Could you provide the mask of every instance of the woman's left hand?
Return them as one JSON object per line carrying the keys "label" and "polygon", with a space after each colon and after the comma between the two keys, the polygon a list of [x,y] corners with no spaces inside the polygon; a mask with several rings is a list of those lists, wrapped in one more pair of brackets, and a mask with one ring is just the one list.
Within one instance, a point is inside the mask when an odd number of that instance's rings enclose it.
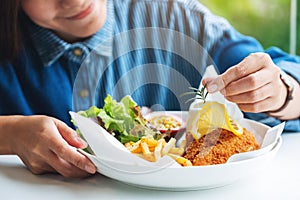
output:
{"label": "woman's left hand", "polygon": [[209,93],[213,93],[219,91],[224,95],[226,99],[237,104],[242,111],[255,113],[276,110],[281,107],[284,103],[287,95],[287,91],[286,87],[280,78],[280,69],[273,62],[269,55],[265,53],[252,53],[241,62],[238,64],[230,68],[225,72],[216,78],[207,78],[203,79],[203,85],[205,85]]}

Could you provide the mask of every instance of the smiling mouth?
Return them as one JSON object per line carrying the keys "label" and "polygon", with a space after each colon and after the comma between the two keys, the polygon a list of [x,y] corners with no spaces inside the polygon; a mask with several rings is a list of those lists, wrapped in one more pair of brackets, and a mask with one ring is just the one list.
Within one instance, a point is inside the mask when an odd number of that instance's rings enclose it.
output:
{"label": "smiling mouth", "polygon": [[70,17],[67,17],[67,19],[72,20],[79,20],[84,18],[88,16],[92,11],[94,7],[94,5],[92,2],[86,9],[82,11],[77,14]]}

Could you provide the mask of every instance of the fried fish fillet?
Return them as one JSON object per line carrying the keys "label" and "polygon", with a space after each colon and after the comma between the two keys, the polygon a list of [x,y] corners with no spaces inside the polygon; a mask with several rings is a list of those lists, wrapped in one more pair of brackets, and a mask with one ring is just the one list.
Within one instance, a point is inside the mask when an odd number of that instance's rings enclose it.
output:
{"label": "fried fish fillet", "polygon": [[185,153],[184,157],[192,162],[193,166],[208,165],[219,164],[226,163],[229,157],[234,154],[259,149],[259,146],[255,138],[251,132],[244,128],[243,134],[239,136],[234,135],[233,133],[227,130],[219,128],[214,130],[206,135],[197,140],[192,141],[188,146]]}

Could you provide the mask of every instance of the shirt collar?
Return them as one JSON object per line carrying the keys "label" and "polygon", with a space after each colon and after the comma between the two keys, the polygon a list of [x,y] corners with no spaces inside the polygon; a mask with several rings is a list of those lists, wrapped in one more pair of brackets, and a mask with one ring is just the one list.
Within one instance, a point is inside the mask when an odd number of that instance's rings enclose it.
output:
{"label": "shirt collar", "polygon": [[58,60],[67,51],[74,45],[79,43],[88,47],[89,50],[103,56],[110,56],[112,53],[113,36],[114,14],[114,8],[113,0],[107,0],[107,16],[106,21],[102,28],[92,36],[81,42],[75,43],[74,44],[68,43],[61,39],[57,36],[50,30],[39,26],[30,21],[29,22],[29,32],[31,36],[34,46],[41,59],[44,67],[49,66]]}

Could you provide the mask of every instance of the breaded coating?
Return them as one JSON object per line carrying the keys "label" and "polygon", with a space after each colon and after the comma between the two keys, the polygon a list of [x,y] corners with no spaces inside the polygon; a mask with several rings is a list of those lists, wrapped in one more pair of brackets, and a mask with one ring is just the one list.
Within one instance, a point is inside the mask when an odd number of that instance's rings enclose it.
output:
{"label": "breaded coating", "polygon": [[243,134],[239,136],[234,135],[233,133],[227,130],[219,128],[211,132],[197,140],[192,141],[187,148],[184,157],[192,162],[193,166],[208,165],[219,164],[226,163],[229,157],[234,154],[259,149],[259,145],[257,143],[255,138],[251,132],[244,128]]}

